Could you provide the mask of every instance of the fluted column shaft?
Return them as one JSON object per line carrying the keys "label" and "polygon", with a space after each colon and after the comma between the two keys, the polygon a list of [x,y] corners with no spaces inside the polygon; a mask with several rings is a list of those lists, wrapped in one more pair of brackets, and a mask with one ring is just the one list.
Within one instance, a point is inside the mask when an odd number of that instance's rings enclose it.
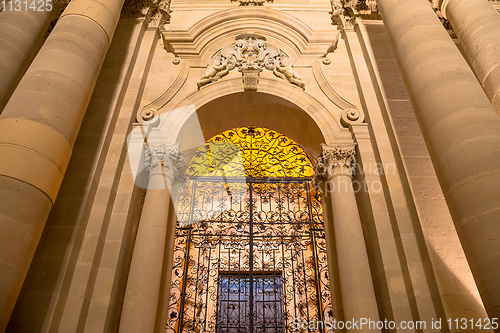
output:
{"label": "fluted column shaft", "polygon": [[445,16],[450,22],[470,63],[472,68],[497,112],[500,116],[500,15],[487,0],[448,0],[443,2],[442,11]]}
{"label": "fluted column shaft", "polygon": [[0,277],[0,332],[4,331],[26,275],[47,218],[60,186],[87,106],[119,18],[123,0],[78,0],[70,3],[12,95],[0,117],[0,155],[2,159],[0,166]]}
{"label": "fluted column shaft", "polygon": [[[322,145],[322,153],[318,161],[318,166],[324,168],[324,174],[327,181],[329,195],[331,202],[338,265],[343,309],[345,321],[360,321],[364,319],[369,319],[375,322],[380,320],[364,237],[359,213],[352,184],[352,177],[355,161],[355,144],[337,145],[332,146]],[[360,330],[364,332],[382,332],[378,329],[368,329],[368,325],[356,328],[346,329],[347,332],[356,332]]]}
{"label": "fluted column shaft", "polygon": [[472,71],[437,18],[427,0],[378,0],[379,9],[393,45],[409,95],[457,231],[488,314],[493,318],[500,317],[500,253],[500,189],[500,120]]}
{"label": "fluted column shaft", "polygon": [[[27,11],[23,3],[21,11],[11,10],[9,3],[0,16],[0,108],[0,114],[35,55],[41,45],[44,36],[48,29],[49,24],[52,20],[56,19],[61,10],[61,6],[54,2],[47,2],[43,1],[43,5],[38,4],[36,11],[30,8]],[[17,8],[14,4],[13,9]]]}
{"label": "fluted column shaft", "polygon": [[183,171],[182,155],[179,150],[179,144],[167,146],[163,144],[154,149],[146,149],[146,165],[148,169],[149,179],[148,187],[136,238],[124,300],[119,329],[119,333],[154,332],[159,300],[163,265],[167,258],[164,258],[170,202],[170,189],[173,182],[180,177],[179,173]]}

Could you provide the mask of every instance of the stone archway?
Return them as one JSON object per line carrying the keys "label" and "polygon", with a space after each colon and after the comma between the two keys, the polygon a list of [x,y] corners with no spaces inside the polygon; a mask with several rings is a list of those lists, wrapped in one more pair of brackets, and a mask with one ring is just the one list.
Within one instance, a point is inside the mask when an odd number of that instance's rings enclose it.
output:
{"label": "stone archway", "polygon": [[[191,95],[176,106],[171,112],[167,112],[167,106],[157,111],[161,115],[139,125],[142,129],[136,140],[148,140],[148,154],[160,152],[153,160],[160,160],[164,168],[165,183],[171,182],[176,176],[170,174],[172,159],[164,154],[171,150],[178,154],[183,151],[186,159],[210,137],[229,129],[244,126],[261,126],[280,132],[299,144],[314,160],[318,159],[327,164],[352,163],[343,158],[342,153],[354,154],[354,143],[350,132],[340,126],[338,119],[317,100],[295,87],[272,80],[264,80],[262,92],[243,92],[240,85],[231,84],[234,79],[215,83]],[[165,321],[168,307],[171,276],[177,219],[172,205],[159,204],[170,199],[170,195],[162,194],[159,186],[147,191],[135,247],[140,251],[136,254],[135,248],[124,304],[129,304],[133,302],[150,312],[157,308],[156,325]],[[352,191],[345,187],[345,194],[340,193],[330,196],[341,200],[328,199],[325,203],[348,213],[336,215],[337,224],[343,225],[340,237],[351,238],[350,243],[355,243],[354,249],[350,244],[342,243],[353,251],[343,251],[343,260],[333,260],[338,256],[333,241],[332,226],[325,226],[329,268],[337,261],[345,266],[340,270],[344,273],[339,281],[333,281],[333,274],[329,274],[330,284],[339,283],[344,286],[342,294],[350,315],[361,318],[378,319],[376,303],[357,205]],[[143,311],[134,306],[129,309],[123,309],[120,333],[134,330],[132,317]],[[327,181],[351,182],[351,175],[336,172],[335,168],[329,168]],[[144,274],[135,272],[146,269],[142,266],[147,260],[148,270],[156,271],[154,280],[144,284]],[[354,287],[349,282],[354,274],[363,274],[363,288]],[[368,312],[358,306],[360,301],[365,302],[371,303]],[[154,259],[142,246],[149,248],[157,254]],[[149,229],[146,236],[140,235],[144,225]],[[362,260],[352,258],[349,252],[362,256]],[[146,284],[157,286],[143,293]],[[202,134],[193,140],[192,133],[197,130]],[[165,254],[152,250],[156,248],[165,248]],[[341,153],[325,154],[328,149]],[[151,172],[148,168],[150,185],[152,180]],[[353,297],[344,296],[344,293],[351,293]],[[358,297],[361,292],[369,296]],[[158,298],[161,289],[165,293]],[[160,270],[164,273],[160,280]],[[326,219],[332,221],[331,216]]]}

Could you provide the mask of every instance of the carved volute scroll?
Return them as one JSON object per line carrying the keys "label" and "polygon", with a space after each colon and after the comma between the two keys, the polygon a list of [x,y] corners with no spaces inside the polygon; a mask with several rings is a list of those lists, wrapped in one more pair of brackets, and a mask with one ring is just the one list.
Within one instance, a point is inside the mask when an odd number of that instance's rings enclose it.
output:
{"label": "carved volute scroll", "polygon": [[245,90],[256,90],[260,72],[267,70],[273,71],[275,75],[300,87],[305,90],[305,85],[302,79],[295,70],[292,69],[291,62],[287,54],[277,47],[267,43],[265,37],[255,34],[243,34],[236,37],[236,41],[224,47],[220,50],[210,59],[205,72],[198,82],[198,88],[218,80],[229,73],[229,71],[236,69],[243,74],[243,79]]}

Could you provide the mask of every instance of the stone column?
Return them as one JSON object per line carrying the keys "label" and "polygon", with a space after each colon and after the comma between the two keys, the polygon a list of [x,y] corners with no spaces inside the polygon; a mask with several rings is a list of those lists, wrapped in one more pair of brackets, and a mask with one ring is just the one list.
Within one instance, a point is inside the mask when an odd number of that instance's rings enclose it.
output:
{"label": "stone column", "polygon": [[4,331],[24,280],[49,213],[61,184],[79,128],[119,18],[123,0],[78,0],[70,3],[12,95],[0,117],[0,249],[0,332]]}
{"label": "stone column", "polygon": [[500,224],[500,152],[500,120],[472,71],[439,21],[427,0],[378,0],[378,6],[392,43],[415,112],[458,234],[488,314],[492,318],[500,318]]}
{"label": "stone column", "polygon": [[456,34],[472,68],[497,112],[500,116],[500,15],[492,5],[485,0],[444,0],[441,8],[443,16],[449,20]]}
{"label": "stone column", "polygon": [[[333,145],[322,145],[322,152],[318,160],[318,173],[323,174],[323,178],[327,181],[327,190],[331,201],[337,258],[344,315],[345,321],[359,321],[363,318],[376,322],[380,320],[364,237],[360,217],[352,184],[352,175],[355,164],[355,144]],[[364,332],[381,332],[380,329],[368,329],[368,326],[347,328],[346,332],[356,332],[360,330]]]}
{"label": "stone column", "polygon": [[[19,8],[12,0],[12,11],[10,4],[7,4],[0,16],[0,74],[0,114],[11,95],[42,44],[50,22],[56,19],[65,4],[58,1],[44,1],[42,6],[37,2],[37,11],[30,8],[26,9],[23,2],[20,11],[14,9]],[[27,3],[31,4],[32,0]]]}
{"label": "stone column", "polygon": [[170,202],[170,190],[173,183],[179,179],[184,170],[183,159],[179,149],[180,144],[168,145],[161,144],[155,149],[146,149],[146,164],[149,176],[148,187],[136,238],[123,306],[119,329],[119,333],[154,332],[157,312],[159,304],[162,269],[166,258],[164,258]]}

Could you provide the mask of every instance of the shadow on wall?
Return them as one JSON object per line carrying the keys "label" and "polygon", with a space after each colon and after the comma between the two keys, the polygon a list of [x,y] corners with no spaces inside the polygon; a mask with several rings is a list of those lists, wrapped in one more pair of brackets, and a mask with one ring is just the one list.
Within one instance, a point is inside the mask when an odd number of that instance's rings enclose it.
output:
{"label": "shadow on wall", "polygon": [[[46,320],[50,322],[52,328],[56,329],[64,306],[72,276],[65,273],[71,272],[76,258],[69,259],[68,269],[65,268],[69,256],[78,252],[86,226],[86,220],[90,212],[103,166],[101,157],[105,157],[110,139],[112,135],[123,97],[119,98],[118,104],[114,105],[116,98],[125,91],[129,75],[121,75],[126,65],[127,57],[131,53],[126,51],[132,43],[134,28],[137,22],[130,20],[121,20],[117,28],[112,43],[108,52],[80,129],[66,173],[55,203],[50,214],[8,326],[5,333],[33,333],[40,332]],[[120,78],[125,76],[125,82]]]}

